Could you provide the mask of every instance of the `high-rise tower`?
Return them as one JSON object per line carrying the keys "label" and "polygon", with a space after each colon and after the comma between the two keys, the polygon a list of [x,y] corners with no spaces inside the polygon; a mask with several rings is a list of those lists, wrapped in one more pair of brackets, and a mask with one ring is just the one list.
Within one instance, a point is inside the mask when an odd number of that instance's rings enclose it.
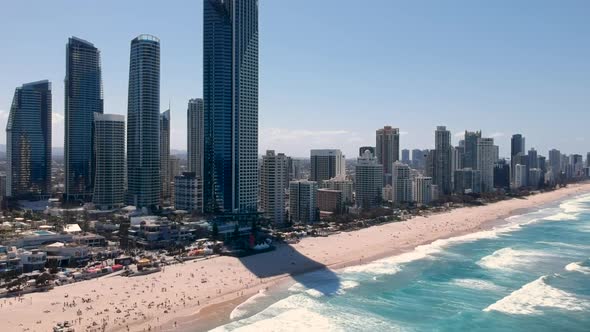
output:
{"label": "high-rise tower", "polygon": [[451,134],[445,126],[438,126],[435,132],[435,148],[433,158],[433,184],[437,185],[440,192],[446,195],[450,194],[452,190],[452,155]]}
{"label": "high-rise tower", "polygon": [[6,195],[14,197],[36,197],[49,195],[51,191],[51,138],[52,100],[51,83],[47,80],[25,84],[16,89],[11,107],[6,129],[7,155],[7,172]]}
{"label": "high-rise tower", "polygon": [[65,200],[76,200],[89,201],[92,197],[94,181],[95,163],[93,148],[93,122],[95,113],[103,114],[103,98],[100,57],[100,51],[91,43],[75,37],[71,37],[66,46],[65,106],[65,125],[64,148],[65,170]]}
{"label": "high-rise tower", "polygon": [[128,113],[127,148],[128,190],[127,203],[138,207],[154,208],[160,203],[160,143],[159,139],[160,107],[160,40],[152,35],[140,35],[131,41],[130,65],[129,71]]}
{"label": "high-rise tower", "polygon": [[171,186],[170,163],[170,109],[169,108],[168,110],[160,114],[160,160],[161,194],[161,198],[162,202],[169,201],[172,188]]}
{"label": "high-rise tower", "polygon": [[107,114],[96,113],[94,116],[94,126],[95,176],[93,202],[98,208],[106,210],[120,207],[124,204],[125,182],[125,121],[123,115]]}
{"label": "high-rise tower", "polygon": [[399,160],[400,148],[400,134],[398,128],[393,128],[390,126],[385,126],[385,127],[376,131],[376,154],[377,162],[383,166],[384,180],[384,184],[392,185],[392,171],[393,163]]}
{"label": "high-rise tower", "polygon": [[202,177],[203,169],[202,170],[203,162],[204,136],[204,106],[203,99],[198,98],[189,100],[187,112],[187,152],[188,168],[189,172],[194,172],[198,177]]}
{"label": "high-rise tower", "polygon": [[203,69],[205,141],[203,182],[204,186],[204,207],[206,212],[245,213],[257,211],[258,184],[258,0],[204,0],[204,60]]}

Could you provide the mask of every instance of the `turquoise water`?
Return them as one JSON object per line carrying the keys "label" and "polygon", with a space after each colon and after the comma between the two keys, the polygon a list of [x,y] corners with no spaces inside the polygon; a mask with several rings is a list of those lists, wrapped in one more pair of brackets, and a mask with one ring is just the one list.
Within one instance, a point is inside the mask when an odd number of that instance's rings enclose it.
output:
{"label": "turquoise water", "polygon": [[232,322],[215,330],[220,331],[537,331],[590,331],[590,195],[585,195],[543,208],[538,211],[507,219],[507,224],[491,231],[486,231],[446,240],[440,240],[409,253],[357,267],[349,268],[334,274],[319,271],[305,276],[300,282],[283,291],[255,296],[232,312]]}

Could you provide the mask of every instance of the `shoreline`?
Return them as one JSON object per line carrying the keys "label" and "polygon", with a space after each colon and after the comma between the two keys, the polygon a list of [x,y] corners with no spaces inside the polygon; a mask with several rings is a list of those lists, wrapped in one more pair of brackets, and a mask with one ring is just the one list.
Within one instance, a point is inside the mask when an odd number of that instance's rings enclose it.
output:
{"label": "shoreline", "polygon": [[[536,210],[545,205],[590,192],[590,183],[586,182],[549,192],[538,194],[522,199],[512,199],[476,207],[465,207],[423,217],[417,217],[401,222],[393,222],[319,238],[305,238],[295,245],[281,245],[274,251],[240,259],[226,256],[164,267],[164,271],[151,275],[133,278],[115,278],[90,280],[58,287],[49,292],[26,295],[20,298],[0,300],[0,317],[5,331],[50,331],[56,322],[75,321],[73,328],[77,331],[101,331],[105,323],[105,331],[198,331],[211,329],[228,323],[230,314],[236,307],[263,289],[271,291],[295,280],[300,275],[322,269],[334,271],[347,267],[362,265],[381,259],[395,256],[412,251],[417,247],[441,240],[492,229],[506,222],[506,218]],[[82,303],[82,298],[92,301]]]}

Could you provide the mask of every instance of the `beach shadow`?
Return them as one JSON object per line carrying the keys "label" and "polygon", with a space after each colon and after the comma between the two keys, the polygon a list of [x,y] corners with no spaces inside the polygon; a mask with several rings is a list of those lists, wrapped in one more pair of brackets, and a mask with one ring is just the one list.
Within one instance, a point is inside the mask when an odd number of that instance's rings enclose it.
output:
{"label": "beach shadow", "polygon": [[333,295],[337,293],[340,288],[341,284],[340,278],[323,264],[312,259],[304,255],[288,244],[281,244],[277,246],[276,250],[256,255],[239,258],[240,262],[251,272],[259,278],[267,278],[276,276],[286,274],[293,278],[296,282],[308,289],[313,289],[325,295]]}

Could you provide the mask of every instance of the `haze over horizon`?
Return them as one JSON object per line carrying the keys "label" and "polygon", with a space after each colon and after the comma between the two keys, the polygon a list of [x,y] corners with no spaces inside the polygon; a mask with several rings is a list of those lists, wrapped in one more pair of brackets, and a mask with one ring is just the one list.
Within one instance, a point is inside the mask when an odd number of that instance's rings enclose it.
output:
{"label": "haze over horizon", "polygon": [[[427,1],[407,3],[385,0],[372,1],[370,6],[362,6],[356,1],[278,1],[260,0],[260,62],[259,155],[269,148],[297,157],[307,157],[311,148],[341,148],[350,159],[357,154],[359,146],[375,144],[375,130],[387,124],[401,128],[401,148],[433,148],[435,126],[444,124],[453,132],[455,144],[464,130],[483,130],[484,136],[495,138],[503,156],[508,156],[510,134],[521,133],[527,138],[527,149],[534,146],[542,154],[555,147],[566,153],[585,153],[590,139],[585,132],[590,116],[588,112],[590,80],[590,46],[584,38],[590,30],[590,3],[578,1],[557,4],[549,1],[496,2],[485,4],[459,0],[445,3]],[[65,47],[68,37],[75,36],[92,42],[101,50],[104,87],[105,113],[127,114],[127,93],[130,40],[143,32],[158,36],[162,42],[161,109],[172,106],[172,127],[171,148],[186,150],[186,106],[189,99],[202,96],[202,2],[180,1],[171,6],[155,1],[105,1],[77,6],[66,0],[33,3],[10,2],[3,5],[6,13],[28,13],[24,15],[7,15],[0,23],[0,33],[8,51],[2,54],[0,92],[0,127],[4,131],[15,87],[28,82],[49,78],[53,86],[53,147],[63,146],[63,80],[65,73]],[[5,144],[6,136],[1,134],[0,143]],[[68,19],[56,20],[66,12]]]}

